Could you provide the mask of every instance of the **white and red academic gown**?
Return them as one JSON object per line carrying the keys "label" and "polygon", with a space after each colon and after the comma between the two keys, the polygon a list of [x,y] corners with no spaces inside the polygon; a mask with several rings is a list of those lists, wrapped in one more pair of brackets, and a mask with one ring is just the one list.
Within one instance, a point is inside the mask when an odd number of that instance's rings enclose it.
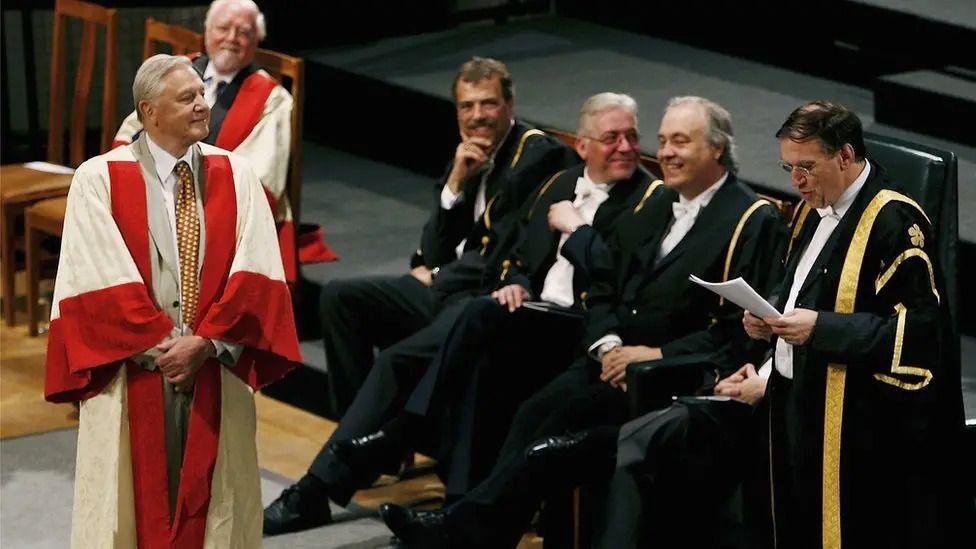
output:
{"label": "white and red academic gown", "polygon": [[139,144],[115,149],[80,165],[70,187],[52,310],[46,366],[46,399],[60,402],[81,400],[72,533],[72,547],[133,547],[146,548],[259,547],[261,540],[262,510],[256,452],[253,391],[276,379],[301,362],[288,287],[284,280],[273,219],[257,177],[242,157],[205,144],[197,144],[201,156],[202,219],[205,229],[201,266],[199,309],[192,330],[197,335],[245,347],[233,368],[209,358],[196,377],[176,510],[170,525],[161,374],[134,363],[137,357],[170,335],[174,324],[154,295],[147,199],[148,185],[133,150]]}
{"label": "white and red academic gown", "polygon": [[[236,153],[247,158],[263,185],[277,224],[279,245],[287,283],[294,285],[297,280],[299,259],[297,235],[290,202],[286,190],[289,162],[293,100],[288,91],[266,72],[251,65],[241,70],[223,94],[232,94],[232,102],[228,108],[219,101],[212,108],[211,131],[205,142]],[[113,141],[113,147],[130,144],[143,127],[134,111],[124,120]],[[309,241],[301,256],[310,262],[329,261],[338,259],[325,242],[321,238]],[[209,60],[205,54],[192,54],[191,58],[196,69],[203,74]]]}

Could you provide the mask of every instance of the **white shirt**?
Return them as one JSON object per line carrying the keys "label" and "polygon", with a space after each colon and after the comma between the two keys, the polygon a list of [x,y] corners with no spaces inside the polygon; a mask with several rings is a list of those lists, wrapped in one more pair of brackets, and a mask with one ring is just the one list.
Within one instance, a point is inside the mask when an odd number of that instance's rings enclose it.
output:
{"label": "white shirt", "polygon": [[[176,158],[156,144],[146,131],[145,136],[149,151],[154,162],[158,178],[162,185],[162,192],[173,240],[176,262],[176,272],[181,272],[176,225],[176,202],[178,178],[175,172],[176,165],[182,161],[187,163],[195,180],[198,176],[195,171],[195,166],[193,160],[192,147],[188,148],[186,153],[181,158]],[[244,349],[242,345],[212,340],[217,356],[222,362],[234,365]],[[181,314],[179,320],[180,332],[185,335],[190,333],[190,327],[183,324]],[[181,287],[182,281],[178,278],[178,288],[180,288],[180,301],[182,307],[182,294]]]}
{"label": "white shirt", "polygon": [[238,71],[225,75],[218,74],[215,69],[212,62],[209,62],[204,72],[203,78],[205,91],[204,96],[206,102],[211,108],[216,103],[217,97],[217,87],[219,82],[223,82],[229,84],[235,77]]}
{"label": "white shirt", "polygon": [[[561,250],[570,234],[562,234],[558,245],[556,260],[549,270],[545,279],[540,299],[565,307],[570,307],[574,303],[573,286],[574,267],[566,258],[561,255]],[[600,205],[608,199],[609,193],[615,184],[614,182],[601,184],[595,183],[589,178],[587,171],[584,167],[583,177],[578,178],[575,191],[576,196],[573,205],[587,226],[592,224],[596,212]]]}
{"label": "white shirt", "polygon": [[[493,170],[495,166],[495,157],[500,146],[507,139],[509,134],[514,126],[514,118],[510,123],[509,127],[506,133],[482,168],[481,175],[475,197],[473,221],[477,223],[479,219],[484,213],[486,209],[486,180]],[[440,200],[442,209],[449,210],[456,206],[461,201],[464,196],[464,189],[456,194],[452,191],[449,185],[445,183],[442,189]],[[463,253],[466,242],[466,239],[463,239],[455,249],[458,259]]]}
{"label": "white shirt", "polygon": [[721,185],[727,180],[728,172],[725,172],[719,180],[694,198],[689,200],[683,196],[679,196],[679,201],[672,204],[674,220],[661,242],[661,246],[656,257],[657,262],[665,257],[676,247],[692,228],[701,210],[707,206]]}
{"label": "white shirt", "polygon": [[[794,310],[799,291],[803,286],[816,260],[831,235],[847,211],[867,179],[871,169],[869,163],[865,161],[865,166],[859,175],[834,204],[816,210],[821,219],[811,240],[799,259],[783,312],[787,313]],[[776,370],[788,379],[793,379],[793,346],[779,337],[776,344],[774,355],[764,364],[759,373],[767,379],[771,371],[771,362],[775,363]]]}
{"label": "white shirt", "polygon": [[[667,256],[691,230],[701,210],[707,206],[723,183],[727,180],[728,172],[725,172],[718,180],[694,198],[689,200],[679,195],[679,201],[672,204],[674,220],[661,242],[656,258],[656,262]],[[604,354],[616,347],[623,345],[622,339],[615,333],[609,333],[596,341],[589,347],[588,352],[594,359],[601,360]]]}

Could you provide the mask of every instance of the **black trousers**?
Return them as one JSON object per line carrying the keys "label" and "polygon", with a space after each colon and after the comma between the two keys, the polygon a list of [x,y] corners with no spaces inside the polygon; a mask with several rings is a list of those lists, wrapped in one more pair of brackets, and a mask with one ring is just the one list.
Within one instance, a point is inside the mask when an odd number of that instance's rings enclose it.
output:
{"label": "black trousers", "polygon": [[337,418],[343,417],[366,380],[374,362],[374,348],[384,349],[430,324],[440,303],[435,293],[409,274],[398,277],[385,276],[329,281],[321,292],[320,305],[330,390],[330,408]]}
{"label": "black trousers", "polygon": [[356,490],[370,486],[382,473],[366,464],[343,464],[328,447],[329,443],[367,435],[376,431],[402,411],[407,399],[419,381],[462,310],[467,299],[458,299],[441,309],[429,324],[421,327],[415,332],[380,352],[360,389],[334,432],[311,464],[308,472],[328,484],[330,499],[341,505],[346,505]]}
{"label": "black trousers", "polygon": [[413,416],[423,418],[426,425],[440,436],[438,457],[449,500],[460,497],[490,472],[518,406],[567,368],[574,354],[574,344],[582,335],[582,316],[539,311],[523,307],[511,312],[489,296],[481,296],[468,302],[454,324],[435,358],[407,402],[405,410]]}
{"label": "black trousers", "polygon": [[628,409],[625,392],[598,380],[599,366],[587,357],[580,357],[567,371],[560,375],[520,406],[491,474],[463,498],[449,508],[449,534],[460,543],[472,547],[514,547],[545,495],[563,481],[579,481],[594,471],[582,471],[576,479],[556,479],[530,474],[525,461],[525,449],[533,442],[544,437],[595,428],[618,427],[628,419]]}
{"label": "black trousers", "polygon": [[[700,547],[763,547],[754,529],[769,516],[768,508],[763,509],[763,496],[755,492],[757,476],[763,473],[755,452],[758,447],[756,439],[757,418],[749,405],[734,401],[720,401],[682,397],[666,408],[649,413],[623,424],[617,444],[617,466],[601,516],[596,519],[595,547],[605,548],[695,546]],[[747,508],[734,505],[735,494],[748,496]],[[743,480],[748,480],[741,492],[737,492]]]}

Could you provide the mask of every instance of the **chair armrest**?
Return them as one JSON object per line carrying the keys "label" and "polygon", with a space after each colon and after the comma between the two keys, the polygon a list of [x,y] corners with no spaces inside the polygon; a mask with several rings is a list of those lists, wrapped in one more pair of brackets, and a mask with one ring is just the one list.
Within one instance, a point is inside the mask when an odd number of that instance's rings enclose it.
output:
{"label": "chair armrest", "polygon": [[711,354],[699,353],[678,356],[631,364],[627,368],[627,393],[632,417],[637,417],[653,410],[660,409],[669,405],[674,395],[692,395],[707,382],[714,378],[714,365],[710,359]]}

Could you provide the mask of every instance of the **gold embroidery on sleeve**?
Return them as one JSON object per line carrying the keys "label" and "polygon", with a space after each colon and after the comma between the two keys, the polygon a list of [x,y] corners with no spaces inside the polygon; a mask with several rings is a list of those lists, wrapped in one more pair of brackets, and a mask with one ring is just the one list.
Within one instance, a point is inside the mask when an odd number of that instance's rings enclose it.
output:
{"label": "gold embroidery on sleeve", "polygon": [[525,219],[530,219],[534,211],[535,207],[541,198],[542,194],[543,196],[551,186],[566,170],[561,170],[550,177],[543,185],[538,192],[532,206],[529,211]]}
{"label": "gold embroidery on sleeve", "polygon": [[510,168],[514,168],[522,155],[525,144],[529,137],[536,135],[540,135],[544,136],[546,135],[543,131],[536,129],[530,129],[525,132],[522,135],[514,156],[510,165]]}
{"label": "gold embroidery on sleeve", "polygon": [[786,257],[788,259],[792,250],[795,240],[798,236],[808,215],[812,208],[804,201],[797,210],[797,212],[794,216],[793,226],[787,250]]}
{"label": "gold embroidery on sleeve", "polygon": [[916,383],[909,383],[888,375],[878,373],[874,374],[874,378],[880,381],[904,390],[918,390],[928,385],[933,376],[930,370],[923,368],[902,365],[900,364],[902,352],[907,309],[902,303],[897,303],[894,308],[898,316],[891,368],[890,373],[895,374],[908,375],[922,377],[923,379]]}
{"label": "gold embroidery on sleeve", "polygon": [[938,301],[941,302],[940,295],[937,290],[934,277],[934,269],[931,260],[924,250],[917,248],[911,248],[903,252],[898,256],[894,260],[885,272],[878,277],[875,284],[876,294],[880,293],[881,289],[888,283],[902,263],[910,258],[917,257],[925,262],[928,270],[930,283],[932,291]]}
{"label": "gold embroidery on sleeve", "polygon": [[924,235],[921,230],[918,224],[913,224],[908,230],[908,234],[910,238],[912,245],[920,248],[924,247],[925,240]]}
{"label": "gold embroidery on sleeve", "polygon": [[[846,378],[846,364],[828,364],[825,395],[823,452],[822,541],[823,549],[841,549],[840,471],[841,436]],[[855,301],[860,274],[870,235],[877,217],[884,206],[893,201],[903,202],[914,207],[929,221],[924,211],[914,200],[894,191],[885,189],[879,192],[871,201],[859,219],[843,265],[838,291],[835,302],[835,311],[839,313],[854,313]],[[798,232],[795,227],[794,237]]]}
{"label": "gold embroidery on sleeve", "polygon": [[[734,257],[734,253],[739,239],[744,227],[754,212],[764,205],[771,205],[770,202],[764,199],[759,199],[750,206],[742,215],[733,233],[727,252],[723,274],[723,282],[728,280],[732,261]],[[724,305],[724,296],[719,301],[719,306]]]}
{"label": "gold embroidery on sleeve", "polygon": [[664,184],[662,180],[655,180],[649,185],[634,211],[635,214],[639,212],[643,207],[645,202],[654,192],[658,188]]}

